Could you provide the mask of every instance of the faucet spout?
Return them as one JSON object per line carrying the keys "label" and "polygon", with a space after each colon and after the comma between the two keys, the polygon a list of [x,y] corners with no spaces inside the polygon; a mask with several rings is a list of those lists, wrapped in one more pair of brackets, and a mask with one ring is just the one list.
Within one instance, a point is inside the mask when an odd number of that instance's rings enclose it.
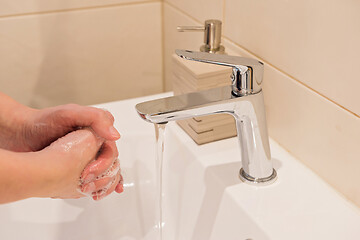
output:
{"label": "faucet spout", "polygon": [[[136,107],[137,111],[142,118],[147,121],[153,123],[165,123],[169,121],[173,121],[200,116],[209,115],[220,113],[231,113],[232,111],[230,102],[233,98],[230,86],[218,88],[192,93],[159,99],[137,104]],[[217,105],[222,102],[221,108]]]}
{"label": "faucet spout", "polygon": [[276,178],[276,172],[272,167],[270,150],[266,124],[264,104],[262,90],[255,94],[241,96],[237,96],[233,94],[231,86],[226,86],[213,89],[181,95],[159,99],[137,104],[136,109],[140,116],[145,120],[152,123],[161,123],[206,115],[219,114],[223,113],[232,115],[236,121],[237,133],[241,150],[242,169],[240,171],[240,178],[246,182],[261,185],[273,182]]}

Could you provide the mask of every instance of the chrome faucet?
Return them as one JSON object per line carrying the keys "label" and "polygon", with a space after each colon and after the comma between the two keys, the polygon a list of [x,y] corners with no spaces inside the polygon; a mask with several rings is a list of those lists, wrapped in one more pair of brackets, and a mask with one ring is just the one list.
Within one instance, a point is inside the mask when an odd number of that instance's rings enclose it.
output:
{"label": "chrome faucet", "polygon": [[172,121],[207,115],[226,113],[232,115],[236,121],[237,134],[241,150],[241,155],[242,167],[239,173],[240,179],[248,183],[259,185],[268,184],[275,181],[277,174],[272,165],[267,129],[263,95],[261,86],[263,79],[263,63],[254,59],[244,58],[240,57],[182,50],[176,50],[176,54],[184,59],[232,67],[231,85],[208,90],[154,100],[137,104],[136,109],[140,116],[145,120],[152,123],[165,123]]}

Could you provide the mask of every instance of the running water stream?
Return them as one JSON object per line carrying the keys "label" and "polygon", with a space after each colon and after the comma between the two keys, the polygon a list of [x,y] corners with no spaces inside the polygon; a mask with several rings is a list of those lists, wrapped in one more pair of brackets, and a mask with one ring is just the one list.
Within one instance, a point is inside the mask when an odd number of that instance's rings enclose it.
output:
{"label": "running water stream", "polygon": [[166,124],[154,124],[155,128],[156,144],[156,163],[157,175],[156,173],[157,179],[157,196],[158,198],[156,202],[158,203],[158,216],[156,221],[157,225],[156,228],[158,229],[158,233],[159,235],[158,240],[162,240],[163,238],[163,216],[162,195],[162,178],[163,174],[162,172],[163,164],[164,142]]}

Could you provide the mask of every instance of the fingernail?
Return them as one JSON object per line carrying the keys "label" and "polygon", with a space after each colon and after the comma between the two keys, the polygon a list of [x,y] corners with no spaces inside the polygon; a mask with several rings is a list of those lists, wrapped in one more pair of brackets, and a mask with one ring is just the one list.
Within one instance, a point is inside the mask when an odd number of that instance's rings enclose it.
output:
{"label": "fingernail", "polygon": [[89,174],[83,179],[84,183],[88,183],[94,180],[95,180],[95,175],[93,174]]}
{"label": "fingernail", "polygon": [[86,185],[85,186],[82,191],[84,193],[90,193],[94,192],[96,187],[94,182],[92,182]]}
{"label": "fingernail", "polygon": [[112,126],[109,128],[110,134],[111,132],[112,137],[116,138],[120,138],[120,135],[118,131]]}

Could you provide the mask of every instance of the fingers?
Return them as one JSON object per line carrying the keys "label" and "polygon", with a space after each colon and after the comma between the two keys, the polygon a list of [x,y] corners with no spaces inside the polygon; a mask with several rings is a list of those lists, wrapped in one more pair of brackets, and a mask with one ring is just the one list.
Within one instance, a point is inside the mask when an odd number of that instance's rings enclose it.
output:
{"label": "fingers", "polygon": [[113,124],[115,120],[113,115],[106,109],[102,108],[101,110],[104,111],[105,115],[112,121]]}
{"label": "fingers", "polygon": [[104,188],[111,182],[112,182],[117,175],[120,175],[120,164],[118,160],[119,159],[115,159],[112,164],[112,166],[94,180],[88,183],[84,183],[82,187],[82,191],[85,193],[93,192],[96,191],[100,190]]}
{"label": "fingers", "polygon": [[98,135],[108,140],[118,140],[120,137],[120,135],[113,125],[114,123],[114,118],[112,114],[108,111],[107,110],[89,107],[92,111],[94,111],[95,116],[90,126],[91,126]]}
{"label": "fingers", "polygon": [[119,132],[113,127],[114,121],[114,117],[110,112],[106,110],[93,107],[87,107],[74,104],[69,104],[62,107],[61,112],[62,117],[73,127],[90,127],[94,130],[96,134],[105,139],[113,141],[118,140],[120,136]]}
{"label": "fingers", "polygon": [[81,175],[81,179],[85,184],[90,182],[94,180],[98,177],[105,173],[108,169],[110,169],[115,160],[118,156],[118,150],[117,150],[115,142],[111,141],[112,142],[106,141],[103,145],[96,160],[88,164],[83,171]]}
{"label": "fingers", "polygon": [[117,177],[116,175],[112,177],[107,177],[96,180],[82,186],[81,192],[85,193],[87,195],[92,195],[93,192],[95,192],[99,191],[103,189],[108,189],[110,185],[111,186],[113,181],[115,181],[115,179]]}
{"label": "fingers", "polygon": [[80,182],[81,185],[79,190],[84,194],[91,197],[95,200],[99,200],[105,197],[114,191],[120,193],[123,191],[121,171],[120,168],[120,163],[118,159],[118,153],[115,142],[106,141],[100,151],[97,159],[86,166],[82,174]]}
{"label": "fingers", "polygon": [[110,194],[114,191],[117,185],[117,184],[120,180],[120,174],[118,174],[114,180],[113,180],[108,188],[104,188],[94,193],[93,192],[92,198],[95,200],[100,200],[104,198]]}
{"label": "fingers", "polygon": [[91,182],[86,184],[81,187],[81,192],[85,194],[86,195],[93,197],[94,200],[99,200],[105,197],[110,194],[114,191],[116,191],[119,193],[123,192],[122,187],[122,179],[120,167],[119,162],[117,159],[115,162],[109,171],[108,171],[102,176],[94,181]]}

